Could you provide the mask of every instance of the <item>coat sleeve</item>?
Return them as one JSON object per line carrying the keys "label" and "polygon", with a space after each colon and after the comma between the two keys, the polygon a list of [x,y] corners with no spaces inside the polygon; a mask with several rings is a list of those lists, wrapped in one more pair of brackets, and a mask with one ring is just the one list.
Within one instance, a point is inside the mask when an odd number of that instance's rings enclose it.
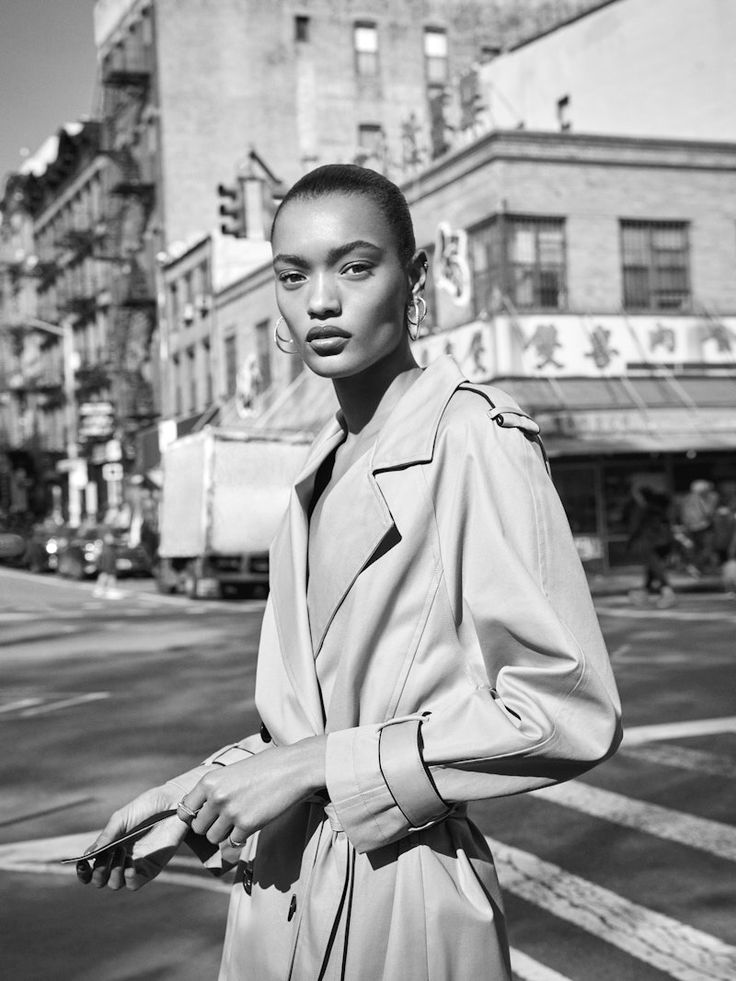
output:
{"label": "coat sleeve", "polygon": [[527,791],[576,776],[613,753],[621,738],[618,694],[582,567],[561,505],[533,432],[494,416],[477,393],[465,392],[455,395],[439,430],[433,460],[426,468],[426,481],[434,513],[443,575],[438,589],[452,619],[456,640],[452,652],[455,679],[446,693],[434,694],[412,717],[327,738],[328,790],[348,836],[359,851],[369,850],[447,816],[453,804]]}

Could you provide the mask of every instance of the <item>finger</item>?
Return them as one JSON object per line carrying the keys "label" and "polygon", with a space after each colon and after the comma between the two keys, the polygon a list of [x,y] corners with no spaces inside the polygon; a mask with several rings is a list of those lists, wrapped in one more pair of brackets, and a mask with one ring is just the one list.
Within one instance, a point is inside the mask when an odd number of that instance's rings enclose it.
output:
{"label": "finger", "polygon": [[127,856],[127,852],[124,847],[120,846],[114,849],[108,882],[108,887],[116,891],[123,887],[125,883],[124,876],[124,869]]}
{"label": "finger", "polygon": [[202,806],[197,815],[190,825],[192,831],[201,835],[206,836],[209,829],[218,818],[219,814],[217,807],[213,803],[209,801]]}
{"label": "finger", "polygon": [[76,873],[78,881],[83,884],[89,884],[92,879],[92,869],[90,863],[85,860],[81,860],[76,863]]}
{"label": "finger", "polygon": [[193,815],[198,813],[207,800],[208,795],[205,788],[200,780],[190,792],[184,796],[177,806],[177,812],[179,816],[185,823],[190,824],[194,819]]}
{"label": "finger", "polygon": [[233,830],[233,825],[231,821],[224,816],[220,815],[210,826],[206,834],[207,839],[214,845],[226,840]]}
{"label": "finger", "polygon": [[108,882],[115,856],[115,849],[110,849],[95,857],[92,875],[92,883],[98,888],[104,887]]}

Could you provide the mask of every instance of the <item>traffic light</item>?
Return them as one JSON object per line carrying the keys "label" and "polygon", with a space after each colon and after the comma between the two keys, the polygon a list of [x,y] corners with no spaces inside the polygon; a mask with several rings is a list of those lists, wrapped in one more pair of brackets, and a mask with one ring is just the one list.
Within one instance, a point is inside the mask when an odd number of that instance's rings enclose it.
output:
{"label": "traffic light", "polygon": [[234,186],[230,186],[220,183],[217,187],[219,201],[220,229],[222,234],[237,237],[245,237],[246,233],[244,204],[242,190],[242,182]]}

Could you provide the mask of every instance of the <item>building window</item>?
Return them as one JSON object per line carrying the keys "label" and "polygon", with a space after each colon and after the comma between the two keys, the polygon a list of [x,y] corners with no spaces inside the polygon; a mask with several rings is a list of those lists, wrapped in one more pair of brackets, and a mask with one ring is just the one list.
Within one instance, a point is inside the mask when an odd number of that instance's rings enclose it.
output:
{"label": "building window", "polygon": [[224,338],[225,385],[227,396],[234,396],[236,392],[238,367],[237,356],[237,339],[235,334],[230,334]]}
{"label": "building window", "polygon": [[424,32],[424,42],[425,70],[427,83],[430,88],[446,86],[448,78],[448,46],[446,30],[439,28],[426,28]]}
{"label": "building window", "polygon": [[211,345],[209,339],[205,339],[202,343],[202,362],[204,367],[206,407],[210,407],[213,402],[213,382],[211,352]]}
{"label": "building window", "polygon": [[356,71],[358,75],[366,77],[374,77],[378,75],[378,34],[376,24],[367,22],[359,22],[354,25],[354,44]]}
{"label": "building window", "polygon": [[270,321],[266,319],[256,324],[255,332],[256,342],[256,354],[259,379],[259,391],[266,391],[270,386],[272,381],[271,368],[271,353],[272,347]]}
{"label": "building window", "polygon": [[688,309],[690,302],[688,225],[682,222],[621,221],[621,239],[624,309],[673,310]]}
{"label": "building window", "polygon": [[175,281],[169,284],[169,301],[170,323],[170,328],[173,332],[179,328],[180,315],[178,285]]}
{"label": "building window", "polygon": [[360,124],[358,128],[358,141],[359,151],[355,162],[362,165],[369,160],[383,160],[384,136],[382,127],[377,124]]}
{"label": "building window", "polygon": [[182,400],[182,387],[181,380],[180,359],[178,355],[174,355],[172,359],[174,398],[174,411],[176,416],[181,416],[183,411]]}
{"label": "building window", "polygon": [[189,387],[189,412],[194,413],[197,409],[197,388],[196,365],[196,356],[194,347],[187,349],[187,371]]}
{"label": "building window", "polygon": [[517,310],[553,310],[564,309],[566,302],[565,234],[563,219],[500,215],[470,234],[470,250],[473,279],[473,299],[475,316],[491,312],[505,299]]}
{"label": "building window", "polygon": [[294,19],[294,38],[296,42],[304,43],[309,41],[309,31],[310,17],[302,15],[297,15]]}

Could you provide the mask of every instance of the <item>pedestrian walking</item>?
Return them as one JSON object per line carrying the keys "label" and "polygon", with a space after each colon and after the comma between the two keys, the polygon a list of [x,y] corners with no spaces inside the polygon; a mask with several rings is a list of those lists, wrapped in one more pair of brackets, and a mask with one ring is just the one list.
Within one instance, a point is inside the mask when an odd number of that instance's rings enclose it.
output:
{"label": "pedestrian walking", "polygon": [[631,598],[636,601],[654,601],[658,607],[664,608],[674,605],[675,595],[668,578],[667,565],[673,547],[674,537],[671,518],[672,501],[669,495],[646,486],[632,488],[632,507],[628,510],[629,528],[627,549],[635,548],[640,553],[644,567],[643,589],[632,593]]}
{"label": "pedestrian walking", "polygon": [[213,865],[236,868],[220,974],[221,981],[348,979],[352,981],[509,981],[511,975],[501,893],[487,841],[467,817],[467,802],[519,793],[573,777],[612,754],[620,737],[618,696],[582,568],[544,459],[536,425],[507,395],[489,386],[470,385],[446,355],[420,370],[410,348],[425,313],[426,254],[416,250],[407,203],[396,186],[368,168],[330,165],[307,174],[285,195],[271,232],[279,316],[274,336],[279,348],[333,383],[341,410],[317,438],[291,495],[288,512],[271,549],[271,590],[263,621],[255,689],[263,730],[213,753],[199,766],[145,793],[115,812],[94,845],[102,846],[164,808],[178,811],[136,842],[79,868],[80,878],[100,886],[138,888],[153,879],[186,838]]}
{"label": "pedestrian walking", "polygon": [[712,571],[716,561],[713,546],[713,518],[717,503],[717,495],[711,482],[702,478],[692,482],[688,493],[684,495],[680,503],[680,521],[686,536],[692,543],[691,554],[687,570],[696,576],[704,572]]}
{"label": "pedestrian walking", "polygon": [[117,586],[117,546],[115,536],[111,530],[107,529],[103,533],[101,550],[98,565],[98,578],[92,594],[96,597],[103,597],[109,599],[119,599],[122,595]]}

